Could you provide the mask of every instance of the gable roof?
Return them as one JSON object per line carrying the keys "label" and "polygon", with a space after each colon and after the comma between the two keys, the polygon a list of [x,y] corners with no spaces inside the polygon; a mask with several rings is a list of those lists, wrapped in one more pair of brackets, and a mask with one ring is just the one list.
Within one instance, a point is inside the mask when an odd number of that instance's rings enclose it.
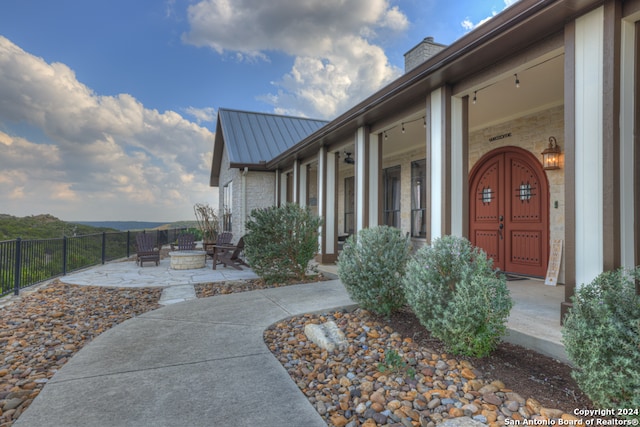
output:
{"label": "gable roof", "polygon": [[218,186],[223,147],[227,147],[227,153],[231,167],[235,168],[248,167],[252,169],[265,169],[266,163],[285,152],[329,122],[327,121],[304,118],[226,109],[220,108],[218,112],[210,184],[212,186]]}

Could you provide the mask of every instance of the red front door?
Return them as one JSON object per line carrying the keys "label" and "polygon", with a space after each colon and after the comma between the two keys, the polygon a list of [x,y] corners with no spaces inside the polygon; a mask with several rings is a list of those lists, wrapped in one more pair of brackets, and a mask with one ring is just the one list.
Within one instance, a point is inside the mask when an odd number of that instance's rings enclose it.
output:
{"label": "red front door", "polygon": [[516,147],[506,147],[495,150],[484,156],[473,169],[470,178],[470,239],[473,244],[483,249],[494,261],[494,266],[504,271],[541,277],[545,275],[548,257],[549,214],[548,205],[548,186],[545,174],[539,162],[530,153]]}

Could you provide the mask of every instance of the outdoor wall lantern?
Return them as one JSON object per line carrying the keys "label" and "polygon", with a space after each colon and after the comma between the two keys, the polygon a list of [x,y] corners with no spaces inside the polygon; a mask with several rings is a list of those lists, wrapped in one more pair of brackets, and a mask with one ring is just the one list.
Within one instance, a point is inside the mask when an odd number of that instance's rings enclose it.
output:
{"label": "outdoor wall lantern", "polygon": [[347,164],[355,164],[355,159],[352,158],[350,152],[345,152],[346,158],[345,156],[344,162]]}
{"label": "outdoor wall lantern", "polygon": [[543,168],[546,170],[551,170],[560,169],[560,158],[562,153],[560,148],[557,144],[556,138],[552,136],[549,139],[549,144],[547,148],[542,152],[543,160]]}

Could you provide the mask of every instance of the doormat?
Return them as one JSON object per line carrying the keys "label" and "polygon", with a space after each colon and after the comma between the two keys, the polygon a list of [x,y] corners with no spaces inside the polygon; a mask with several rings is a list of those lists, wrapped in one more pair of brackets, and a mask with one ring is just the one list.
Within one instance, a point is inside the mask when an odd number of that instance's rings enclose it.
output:
{"label": "doormat", "polygon": [[524,280],[528,279],[526,277],[518,276],[510,274],[505,274],[506,280],[509,281],[513,281]]}

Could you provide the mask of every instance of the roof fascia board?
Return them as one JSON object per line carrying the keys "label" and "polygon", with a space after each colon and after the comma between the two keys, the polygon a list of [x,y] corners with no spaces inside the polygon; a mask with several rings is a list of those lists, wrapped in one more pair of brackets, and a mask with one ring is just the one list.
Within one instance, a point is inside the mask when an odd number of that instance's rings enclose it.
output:
{"label": "roof fascia board", "polygon": [[211,172],[210,177],[210,181],[209,185],[212,187],[217,187],[219,184],[219,180],[224,144],[224,136],[220,124],[220,116],[218,112],[216,127],[216,131],[214,139],[214,143],[212,161]]}

